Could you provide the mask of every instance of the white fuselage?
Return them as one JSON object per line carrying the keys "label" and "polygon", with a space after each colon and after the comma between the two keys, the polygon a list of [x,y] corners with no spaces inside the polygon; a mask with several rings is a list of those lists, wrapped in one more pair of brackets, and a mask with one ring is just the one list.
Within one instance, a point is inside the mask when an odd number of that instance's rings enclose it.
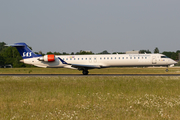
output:
{"label": "white fuselage", "polygon": [[66,62],[71,64],[90,65],[97,65],[101,67],[99,68],[112,67],[120,67],[143,66],[168,66],[176,63],[175,61],[169,58],[167,58],[162,54],[103,54],[99,55],[56,55],[55,60],[54,62],[50,62],[40,61],[37,59],[40,57],[28,58],[23,60],[23,62],[27,64],[31,64],[40,67],[63,67],[65,68],[78,69],[73,67],[70,65],[64,64],[57,58],[59,57]]}

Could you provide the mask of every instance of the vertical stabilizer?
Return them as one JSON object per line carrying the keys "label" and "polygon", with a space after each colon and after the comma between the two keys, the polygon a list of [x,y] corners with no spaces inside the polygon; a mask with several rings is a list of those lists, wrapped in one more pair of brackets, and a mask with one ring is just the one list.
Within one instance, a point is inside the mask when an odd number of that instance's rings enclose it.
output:
{"label": "vertical stabilizer", "polygon": [[26,43],[13,43],[15,44],[6,45],[9,46],[16,47],[18,51],[24,60],[25,59],[29,58],[38,57],[42,55],[37,55],[31,51],[29,47],[28,47]]}

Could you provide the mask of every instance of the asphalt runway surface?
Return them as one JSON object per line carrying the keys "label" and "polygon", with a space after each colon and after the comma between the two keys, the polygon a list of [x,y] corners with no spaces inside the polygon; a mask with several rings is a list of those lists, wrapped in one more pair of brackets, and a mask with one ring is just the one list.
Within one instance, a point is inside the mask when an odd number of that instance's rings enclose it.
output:
{"label": "asphalt runway surface", "polygon": [[180,76],[180,74],[91,74],[87,75],[77,74],[0,74],[0,76],[17,76],[21,77],[26,76],[30,76],[34,77],[39,76],[53,76],[51,77],[55,76],[59,76],[62,77],[60,76],[65,77],[77,77],[75,76],[80,77],[95,76]]}

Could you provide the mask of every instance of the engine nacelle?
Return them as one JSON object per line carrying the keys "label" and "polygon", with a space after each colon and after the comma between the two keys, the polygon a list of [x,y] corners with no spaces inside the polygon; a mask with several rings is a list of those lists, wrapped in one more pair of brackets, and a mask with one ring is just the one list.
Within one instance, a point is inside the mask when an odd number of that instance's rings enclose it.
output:
{"label": "engine nacelle", "polygon": [[38,58],[38,60],[42,61],[51,62],[55,61],[55,55],[51,54],[50,55],[46,55],[42,57]]}

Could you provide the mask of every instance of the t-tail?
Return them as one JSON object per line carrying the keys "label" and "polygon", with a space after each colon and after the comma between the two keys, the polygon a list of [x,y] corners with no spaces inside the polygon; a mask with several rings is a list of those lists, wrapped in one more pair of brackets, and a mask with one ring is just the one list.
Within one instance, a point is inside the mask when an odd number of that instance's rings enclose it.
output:
{"label": "t-tail", "polygon": [[38,57],[42,55],[38,55],[32,52],[30,48],[28,47],[26,43],[13,43],[15,44],[6,45],[9,46],[16,47],[18,51],[24,60],[25,59],[29,58]]}

